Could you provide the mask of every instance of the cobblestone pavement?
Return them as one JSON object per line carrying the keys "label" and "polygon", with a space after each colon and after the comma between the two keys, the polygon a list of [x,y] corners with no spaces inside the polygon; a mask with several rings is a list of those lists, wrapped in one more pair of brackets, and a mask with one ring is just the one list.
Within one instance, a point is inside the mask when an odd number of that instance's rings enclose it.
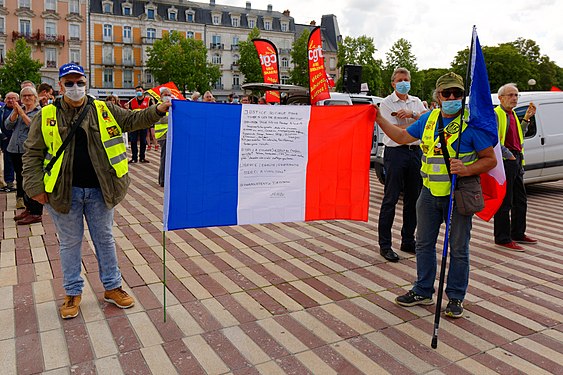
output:
{"label": "cobblestone pavement", "polygon": [[[388,263],[377,253],[376,225],[383,188],[372,175],[370,222],[332,221],[254,225],[184,230],[167,233],[167,322],[163,322],[162,208],[163,189],[157,186],[158,154],[148,151],[149,164],[135,164],[130,167],[133,181],[126,201],[116,208],[114,229],[125,287],[137,300],[136,307],[124,311],[104,302],[91,240],[83,244],[85,285],[80,316],[64,322],[57,313],[63,297],[57,240],[52,220],[45,214],[43,223],[16,227],[13,218],[15,214],[15,194],[1,194],[2,236],[0,259],[0,359],[2,374],[121,374],[386,374],[470,374],[563,374],[563,256],[562,243],[563,181],[529,187],[529,234],[540,239],[539,245],[527,246],[525,253],[512,253],[492,244],[492,224],[475,219],[471,247],[471,278],[464,319],[441,319],[438,350],[430,349],[434,307],[400,308],[393,303],[395,296],[408,290],[415,277],[414,256],[400,252],[400,263]],[[394,229],[395,238],[399,236],[401,221],[399,216]]]}

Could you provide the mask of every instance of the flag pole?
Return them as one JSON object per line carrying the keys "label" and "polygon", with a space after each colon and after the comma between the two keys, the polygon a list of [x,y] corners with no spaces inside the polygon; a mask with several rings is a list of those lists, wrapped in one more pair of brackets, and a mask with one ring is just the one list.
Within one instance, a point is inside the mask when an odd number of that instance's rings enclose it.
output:
{"label": "flag pole", "polygon": [[[434,327],[431,345],[433,349],[437,349],[438,338],[438,334],[441,312],[441,307],[443,295],[443,288],[445,280],[445,276],[449,241],[449,236],[451,223],[451,219],[453,211],[453,199],[457,177],[457,174],[451,174],[451,186],[449,198],[448,215],[447,215],[444,241],[441,264],[439,276],[438,290],[436,307],[434,319]],[[456,151],[456,158],[460,157],[459,156],[462,132],[465,114],[465,106],[467,93],[470,87],[469,83],[474,45],[475,26],[473,26],[473,30],[468,59],[468,63],[466,71],[465,88],[462,99],[462,112],[460,116],[459,135],[458,135]]]}
{"label": "flag pole", "polygon": [[166,322],[166,263],[166,231],[162,230],[162,236],[163,258],[163,309],[163,317],[165,324]]}

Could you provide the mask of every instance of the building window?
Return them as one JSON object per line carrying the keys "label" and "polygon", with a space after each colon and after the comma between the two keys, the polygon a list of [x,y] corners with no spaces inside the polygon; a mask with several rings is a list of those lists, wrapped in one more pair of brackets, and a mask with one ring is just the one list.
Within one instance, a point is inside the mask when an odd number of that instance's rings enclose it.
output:
{"label": "building window", "polygon": [[104,68],[103,81],[103,87],[108,88],[113,87],[113,69],[106,68],[105,70]]}
{"label": "building window", "polygon": [[194,33],[193,31],[189,31],[186,33],[186,37],[189,39],[194,39]]}
{"label": "building window", "polygon": [[31,9],[31,0],[19,0],[19,8]]}
{"label": "building window", "polygon": [[221,36],[217,35],[213,35],[212,38],[212,43],[215,45],[220,45],[221,43]]}
{"label": "building window", "polygon": [[55,11],[56,9],[56,0],[45,0],[45,10],[50,11]]}
{"label": "building window", "polygon": [[54,48],[45,48],[46,67],[51,68],[56,68],[57,66],[56,55],[57,57],[57,50]]}
{"label": "building window", "polygon": [[104,24],[103,29],[103,37],[104,41],[108,40],[111,41],[112,35],[112,25],[110,24]]}
{"label": "building window", "polygon": [[214,54],[212,57],[212,63],[215,64],[221,64],[221,55],[219,54]]}
{"label": "building window", "polygon": [[282,57],[281,62],[281,67],[284,68],[288,68],[289,66],[289,62],[288,58],[284,57]]}
{"label": "building window", "polygon": [[69,13],[72,14],[80,14],[80,9],[79,0],[70,0],[69,3]]}
{"label": "building window", "polygon": [[239,23],[240,23],[239,17],[232,17],[231,19],[231,23],[232,27],[239,27]]}
{"label": "building window", "polygon": [[329,61],[329,67],[331,70],[336,69],[336,59],[333,57],[331,57]]}
{"label": "building window", "polygon": [[3,63],[4,62],[5,54],[5,46],[6,45],[0,44],[0,63]]}
{"label": "building window", "polygon": [[153,77],[151,73],[147,71],[145,75],[146,79],[145,80],[147,84],[152,84],[154,80],[153,81]]}
{"label": "building window", "polygon": [[285,75],[282,75],[281,78],[281,84],[289,84],[289,76]]}
{"label": "building window", "polygon": [[222,81],[221,77],[215,82],[217,83],[215,83],[213,88],[215,89],[222,90],[223,88]]}
{"label": "building window", "polygon": [[235,55],[237,54],[233,55],[233,64],[238,65],[240,57],[238,56],[240,55]]}
{"label": "building window", "polygon": [[155,10],[153,9],[147,9],[147,18],[150,20],[154,20],[155,18]]}
{"label": "building window", "polygon": [[133,86],[133,71],[129,69],[127,69],[123,71],[123,87],[126,88],[132,88]]}
{"label": "building window", "polygon": [[76,24],[70,24],[69,27],[69,34],[70,40],[80,40],[80,25]]}
{"label": "building window", "polygon": [[221,22],[221,16],[219,15],[213,15],[212,18],[212,23],[215,25],[219,25]]}
{"label": "building window", "polygon": [[132,30],[131,26],[124,26],[123,29],[123,42],[128,43],[132,42],[131,41]]}
{"label": "building window", "polygon": [[273,29],[271,27],[271,21],[264,21],[264,28],[265,30],[269,30]]}
{"label": "building window", "polygon": [[5,19],[4,17],[0,17],[0,34],[5,34],[6,30],[5,29]]}
{"label": "building window", "polygon": [[20,19],[19,26],[20,24],[20,33],[23,35],[30,35],[31,33],[31,21],[29,20],[24,20]]}
{"label": "building window", "polygon": [[168,13],[168,19],[171,21],[177,21],[177,11],[175,10],[169,10]]}
{"label": "building window", "polygon": [[239,37],[237,36],[233,36],[232,40],[232,44],[231,45],[232,49],[238,49],[239,45]]}
{"label": "building window", "polygon": [[73,62],[77,64],[80,64],[80,50],[75,49],[71,49],[69,54],[70,56],[70,62]]}
{"label": "building window", "polygon": [[234,74],[236,75],[233,75],[233,88],[237,88],[238,89],[240,85],[240,76],[238,74]]}
{"label": "building window", "polygon": [[129,6],[125,6],[124,4],[123,9],[123,15],[125,16],[129,16],[133,13],[131,11],[131,7]]}
{"label": "building window", "polygon": [[113,60],[113,46],[109,45],[104,45],[103,48],[103,54],[102,61],[103,59],[103,64],[108,65],[113,65],[114,61]]}
{"label": "building window", "polygon": [[46,21],[45,24],[45,34],[48,36],[56,36],[57,32],[56,31],[56,23],[51,21]]}
{"label": "building window", "polygon": [[287,32],[288,30],[288,24],[284,22],[285,23],[281,23],[281,31],[283,32]]}
{"label": "building window", "polygon": [[254,28],[256,25],[256,21],[254,19],[250,19],[249,18],[248,23],[249,28]]}
{"label": "building window", "polygon": [[194,22],[195,18],[195,15],[193,11],[191,10],[189,10],[185,12],[186,18],[186,22]]}
{"label": "building window", "polygon": [[112,4],[108,3],[105,3],[103,6],[103,13],[107,13],[111,14],[112,12]]}
{"label": "building window", "polygon": [[127,47],[127,46],[123,48],[123,63],[126,65],[133,65],[133,52],[131,47]]}
{"label": "building window", "polygon": [[152,40],[156,39],[156,29],[152,28],[147,28],[147,39],[152,39]]}

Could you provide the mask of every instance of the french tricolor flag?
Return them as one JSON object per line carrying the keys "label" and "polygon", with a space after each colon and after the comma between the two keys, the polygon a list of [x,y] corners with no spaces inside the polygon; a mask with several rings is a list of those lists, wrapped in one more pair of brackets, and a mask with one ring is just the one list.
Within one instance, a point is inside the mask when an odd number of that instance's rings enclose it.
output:
{"label": "french tricolor flag", "polygon": [[333,219],[367,220],[369,200],[369,162],[375,116],[375,109],[371,106],[328,106],[324,107],[204,103],[174,100],[169,123],[165,173],[164,230],[262,223],[303,221]]}

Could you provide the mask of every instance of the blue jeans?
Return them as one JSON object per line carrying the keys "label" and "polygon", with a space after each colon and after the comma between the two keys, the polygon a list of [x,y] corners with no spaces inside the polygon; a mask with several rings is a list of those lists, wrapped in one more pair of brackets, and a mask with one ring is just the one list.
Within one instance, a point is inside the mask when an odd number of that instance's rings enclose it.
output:
{"label": "blue jeans", "polygon": [[[441,197],[434,197],[428,188],[423,187],[417,203],[417,226],[416,240],[417,279],[412,290],[417,294],[427,297],[432,297],[434,291],[434,283],[436,276],[437,265],[436,244],[441,225],[447,219],[449,196]],[[450,229],[449,244],[449,268],[447,274],[447,285],[445,291],[449,299],[457,299],[463,301],[467,290],[469,279],[469,244],[472,225],[472,216],[460,215],[454,205]]]}
{"label": "blue jeans", "polygon": [[10,185],[11,184],[13,184],[14,180],[14,169],[11,156],[10,155],[4,148],[2,151],[4,167],[3,177],[5,182]]}
{"label": "blue jeans", "polygon": [[71,296],[82,294],[84,282],[81,276],[82,255],[81,250],[84,233],[84,216],[94,245],[98,264],[100,279],[106,291],[120,287],[122,282],[112,230],[114,210],[106,207],[100,188],[84,188],[72,187],[72,201],[69,213],[62,214],[54,210],[49,204],[45,205],[55,224],[60,242],[60,255],[63,274],[63,286],[67,295]]}

